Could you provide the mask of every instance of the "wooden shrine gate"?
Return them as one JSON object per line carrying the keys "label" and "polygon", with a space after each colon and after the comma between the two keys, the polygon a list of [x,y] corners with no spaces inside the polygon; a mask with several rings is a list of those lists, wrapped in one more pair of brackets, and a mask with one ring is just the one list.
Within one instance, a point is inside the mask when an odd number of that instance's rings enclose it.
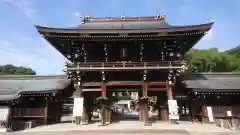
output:
{"label": "wooden shrine gate", "polygon": [[[108,82],[100,83],[96,82],[88,83],[83,83],[81,87],[83,88],[81,89],[76,89],[80,91],[82,91],[82,97],[84,98],[83,109],[83,115],[80,123],[80,120],[75,122],[78,124],[82,123],[83,124],[87,124],[91,122],[91,115],[94,109],[94,107],[100,107],[101,118],[100,123],[103,125],[109,124],[113,122],[121,120],[119,118],[114,111],[111,106],[113,92],[116,92],[116,88],[120,87],[130,88],[128,87],[134,88],[135,86],[135,89],[131,89],[131,91],[135,91],[139,93],[139,98],[138,102],[139,110],[139,120],[147,123],[149,120],[149,113],[148,115],[149,107],[149,96],[153,95],[157,97],[156,108],[158,112],[158,120],[168,120],[167,100],[172,98],[172,85],[168,85],[168,83],[164,82],[143,82],[137,81],[133,82],[127,81],[129,82]],[[98,101],[97,104],[94,104],[94,101]]]}

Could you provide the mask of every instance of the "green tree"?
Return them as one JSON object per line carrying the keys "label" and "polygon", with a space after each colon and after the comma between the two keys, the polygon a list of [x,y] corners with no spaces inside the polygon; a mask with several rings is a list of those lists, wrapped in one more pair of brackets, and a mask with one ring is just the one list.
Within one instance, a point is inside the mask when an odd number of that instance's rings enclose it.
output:
{"label": "green tree", "polygon": [[237,47],[230,49],[226,51],[228,54],[234,55],[238,57],[240,57],[240,45],[237,46]]}
{"label": "green tree", "polygon": [[208,49],[204,49],[206,50],[198,49],[190,49],[190,51],[185,54],[184,59],[186,61],[188,68],[189,72],[231,72],[240,71],[240,59],[235,55],[231,54],[230,55],[228,51],[222,52],[218,51],[218,49],[216,48],[212,48]]}
{"label": "green tree", "polygon": [[0,74],[3,75],[36,75],[36,72],[30,68],[22,67],[23,66],[17,67],[16,66],[9,64],[1,66],[0,67]]}

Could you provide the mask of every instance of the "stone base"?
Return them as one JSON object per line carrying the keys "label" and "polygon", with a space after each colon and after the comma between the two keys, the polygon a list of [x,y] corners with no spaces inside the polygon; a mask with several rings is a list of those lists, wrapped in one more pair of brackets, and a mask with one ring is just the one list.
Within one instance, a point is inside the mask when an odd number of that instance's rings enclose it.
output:
{"label": "stone base", "polygon": [[172,120],[174,119],[168,121],[172,124],[179,124],[179,120]]}
{"label": "stone base", "polygon": [[144,123],[144,126],[152,126],[152,124],[150,123]]}
{"label": "stone base", "polygon": [[88,122],[83,122],[82,120],[81,125],[88,125],[90,123]]}

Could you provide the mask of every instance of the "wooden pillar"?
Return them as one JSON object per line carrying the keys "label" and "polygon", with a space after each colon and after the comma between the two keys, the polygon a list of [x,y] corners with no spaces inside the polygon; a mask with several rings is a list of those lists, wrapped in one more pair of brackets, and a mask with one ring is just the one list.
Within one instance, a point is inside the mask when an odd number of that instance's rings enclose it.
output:
{"label": "wooden pillar", "polygon": [[106,98],[107,96],[106,87],[106,83],[104,82],[102,82],[101,91],[102,89],[101,96]]}
{"label": "wooden pillar", "polygon": [[101,120],[101,125],[104,125],[109,124],[110,120],[109,113],[108,114],[109,109],[106,107],[108,107],[107,104],[108,106],[107,101],[107,95],[106,88],[106,84],[107,83],[103,82],[101,88],[102,88],[101,93],[100,104],[101,108],[101,112],[100,112],[101,114],[101,118],[100,122]]}
{"label": "wooden pillar", "polygon": [[140,99],[138,103],[139,111],[139,121],[142,122],[144,121],[144,104],[142,99]]}
{"label": "wooden pillar", "polygon": [[48,99],[49,98],[45,97],[45,101],[44,114],[44,125],[47,125],[48,123]]}
{"label": "wooden pillar", "polygon": [[105,114],[106,119],[105,122],[106,124],[110,124],[111,122],[111,107],[110,109],[109,104],[107,100],[105,111],[106,109]]}
{"label": "wooden pillar", "polygon": [[59,123],[61,120],[61,105],[58,100],[56,101],[55,102],[55,107],[56,121],[54,122]]}
{"label": "wooden pillar", "polygon": [[158,118],[156,119],[161,120],[160,106],[160,96],[158,92],[157,96],[156,107],[158,114]]}
{"label": "wooden pillar", "polygon": [[148,94],[147,92],[148,86],[146,82],[143,82],[142,85],[142,95],[144,95],[140,98],[139,105],[139,111],[140,115],[139,113],[140,119],[139,117],[140,121],[144,121],[145,123],[146,124],[147,124],[149,119],[148,116],[149,118],[148,111]]}
{"label": "wooden pillar", "polygon": [[104,113],[104,117],[105,121],[104,119],[104,124],[110,124],[111,122],[111,117],[112,111],[110,105],[110,99],[108,99],[107,94],[108,96],[107,91],[107,89],[106,84],[107,83],[103,82],[102,89],[102,96],[104,100],[103,104],[104,108],[103,106],[104,111],[103,115]]}
{"label": "wooden pillar", "polygon": [[107,107],[106,110],[107,108],[107,114],[106,112],[107,121],[106,119],[107,123],[105,124],[110,124],[112,121],[112,114],[113,116],[112,111],[113,111],[110,105],[111,105],[111,101],[113,101],[109,98],[112,96],[112,92],[110,92],[106,90],[107,95],[106,93],[107,97],[107,105],[106,103]]}
{"label": "wooden pillar", "polygon": [[146,97],[145,102],[145,108],[144,106],[145,110],[144,113],[145,111],[145,120],[144,118],[145,123],[148,123],[149,119],[149,115],[148,106],[148,84],[146,83],[144,83],[144,91],[143,89],[144,93],[144,97]]}
{"label": "wooden pillar", "polygon": [[[172,88],[172,84],[168,82],[167,83],[167,100],[172,100],[173,100]],[[166,121],[167,118],[169,121],[169,110],[168,105],[168,101],[167,101],[167,105],[166,108],[168,108],[168,109],[165,110],[165,116],[164,116]]]}
{"label": "wooden pillar", "polygon": [[89,102],[88,106],[89,110],[88,116],[89,120],[87,121],[92,122],[92,119],[94,106],[93,101],[94,103],[93,99],[94,101],[94,94],[93,93],[89,93]]}
{"label": "wooden pillar", "polygon": [[137,104],[139,116],[139,121],[142,122],[143,121],[142,116],[142,111],[141,106],[142,108],[141,99],[141,98],[143,94],[141,90],[139,91],[138,92],[139,98],[140,98]]}
{"label": "wooden pillar", "polygon": [[142,95],[138,104],[139,104],[139,119],[141,122],[145,122],[147,120],[148,114],[148,102],[146,102],[146,98],[148,98],[147,88],[147,84],[148,83],[144,82],[142,84],[142,90],[141,95]]}
{"label": "wooden pillar", "polygon": [[190,118],[192,122],[195,122],[196,120],[196,100],[194,96],[190,96],[188,100],[190,107],[189,108]]}
{"label": "wooden pillar", "polygon": [[206,122],[205,116],[207,116],[207,111],[206,113],[207,109],[207,106],[205,98],[205,94],[202,98],[201,96],[201,121],[202,123]]}
{"label": "wooden pillar", "polygon": [[63,99],[62,94],[60,91],[56,96],[56,93],[54,93],[54,96],[53,103],[52,103],[54,107],[54,110],[53,110],[55,114],[55,123],[60,123],[61,122],[62,104],[60,101],[60,100],[62,97]]}
{"label": "wooden pillar", "polygon": [[[115,122],[119,121],[118,120],[116,110],[112,109],[114,110],[111,109],[109,113],[110,113],[110,123]],[[108,100],[110,105],[111,105],[113,100],[111,99],[115,96],[116,96],[115,92],[112,92],[108,91],[107,94]]]}
{"label": "wooden pillar", "polygon": [[173,100],[172,88],[172,84],[167,83],[167,94],[168,100]]}
{"label": "wooden pillar", "polygon": [[167,115],[166,111],[167,109],[165,105],[164,106],[165,100],[166,100],[165,95],[161,94],[159,94],[157,98],[159,98],[157,100],[158,114],[159,120],[166,121],[168,117],[165,115]]}
{"label": "wooden pillar", "polygon": [[91,93],[85,92],[83,93],[82,94],[84,99],[83,108],[83,114],[82,115],[81,124],[84,125],[88,124],[90,119],[91,119],[89,113],[91,113],[90,109],[91,111],[91,101],[90,103],[91,99],[90,94]]}
{"label": "wooden pillar", "polygon": [[147,91],[148,87],[148,84],[145,82],[143,82],[142,87],[143,97],[148,97],[148,89]]}
{"label": "wooden pillar", "polygon": [[109,107],[108,106],[108,99],[103,97],[102,96],[100,100],[99,98],[100,102],[101,110],[100,114],[101,112],[101,117],[100,122],[101,126],[103,126],[109,124],[110,124],[111,119],[109,118],[111,118],[111,114],[110,111],[111,111]]}

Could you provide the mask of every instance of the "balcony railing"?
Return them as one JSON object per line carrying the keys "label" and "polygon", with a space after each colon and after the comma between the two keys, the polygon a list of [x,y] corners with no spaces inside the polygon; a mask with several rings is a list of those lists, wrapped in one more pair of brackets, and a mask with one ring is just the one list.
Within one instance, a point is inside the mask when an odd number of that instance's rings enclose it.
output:
{"label": "balcony railing", "polygon": [[159,62],[86,62],[71,64],[67,64],[67,71],[82,70],[150,70],[169,69],[182,69],[183,67],[183,63],[180,61],[163,61]]}

